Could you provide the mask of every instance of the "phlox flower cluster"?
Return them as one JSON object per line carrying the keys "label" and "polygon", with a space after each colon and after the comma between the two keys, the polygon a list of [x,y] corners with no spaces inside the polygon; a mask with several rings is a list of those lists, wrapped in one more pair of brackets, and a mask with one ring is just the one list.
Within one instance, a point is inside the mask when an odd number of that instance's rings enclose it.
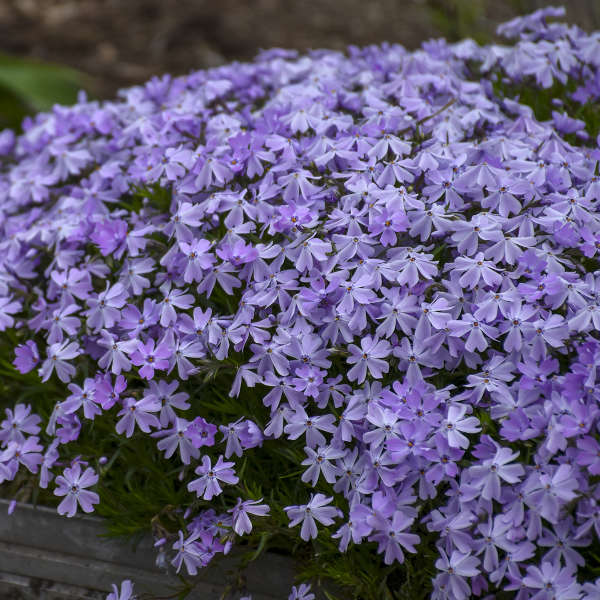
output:
{"label": "phlox flower cluster", "polygon": [[[0,428],[0,483],[28,470],[60,497],[59,513],[91,512],[100,500],[91,456],[68,460],[69,448],[94,420],[108,420],[121,439],[143,435],[180,469],[189,496],[180,508],[187,527],[156,542],[174,568],[193,574],[273,515],[274,506],[245,492],[241,463],[272,444],[289,444],[304,450],[289,488],[305,490],[291,505],[278,507],[302,540],[333,537],[342,552],[367,542],[385,565],[402,564],[429,542],[436,556],[430,596],[435,599],[493,598],[501,589],[519,599],[598,599],[600,587],[586,575],[586,552],[600,535],[600,261],[600,142],[568,108],[600,101],[600,35],[553,21],[560,9],[544,9],[499,28],[514,44],[480,46],[469,40],[454,44],[435,39],[413,53],[396,44],[299,54],[279,49],[264,51],[254,61],[176,77],[164,76],[121,92],[116,102],[80,102],[25,120],[23,134],[0,133],[0,325],[19,372],[59,386],[63,393],[43,423],[34,400],[8,407]],[[220,364],[228,369],[231,399],[259,395],[262,413],[241,412],[230,422],[212,422],[194,383]],[[552,118],[542,120],[507,90],[519,85],[565,90],[553,103]],[[292,597],[312,598],[304,585]]]}

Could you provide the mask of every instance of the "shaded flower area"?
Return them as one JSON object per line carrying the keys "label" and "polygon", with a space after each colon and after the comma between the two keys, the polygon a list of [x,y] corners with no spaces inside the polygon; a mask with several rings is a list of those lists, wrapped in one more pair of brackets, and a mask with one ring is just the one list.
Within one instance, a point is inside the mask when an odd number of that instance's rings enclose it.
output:
{"label": "shaded flower area", "polygon": [[[304,581],[334,584],[329,598],[490,598],[600,599],[600,407],[600,262],[600,139],[600,36],[555,21],[564,12],[550,7],[502,25],[498,30],[515,42],[506,46],[434,40],[413,53],[396,44],[299,54],[279,49],[264,51],[255,60],[173,78],[167,75],[121,92],[115,102],[80,102],[25,120],[23,134],[0,133],[0,267],[1,395],[6,417],[0,424],[0,482],[11,497],[28,491],[68,515],[96,510],[117,534],[153,530],[159,565],[189,576],[237,546],[250,561],[266,549],[295,554]],[[299,582],[289,598],[314,598],[308,584]],[[134,594],[128,580],[109,595],[122,600]]]}

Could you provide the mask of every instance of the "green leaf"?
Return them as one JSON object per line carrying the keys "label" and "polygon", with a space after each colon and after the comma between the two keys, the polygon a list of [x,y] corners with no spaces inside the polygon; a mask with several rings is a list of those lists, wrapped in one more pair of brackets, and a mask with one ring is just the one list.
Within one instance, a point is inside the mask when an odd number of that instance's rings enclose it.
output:
{"label": "green leaf", "polygon": [[14,57],[6,54],[0,54],[0,126],[5,126],[17,128],[25,116],[36,112],[50,110],[54,104],[62,104],[69,105],[76,102],[78,91],[85,87],[90,87],[91,80],[81,73],[71,68],[30,59]]}

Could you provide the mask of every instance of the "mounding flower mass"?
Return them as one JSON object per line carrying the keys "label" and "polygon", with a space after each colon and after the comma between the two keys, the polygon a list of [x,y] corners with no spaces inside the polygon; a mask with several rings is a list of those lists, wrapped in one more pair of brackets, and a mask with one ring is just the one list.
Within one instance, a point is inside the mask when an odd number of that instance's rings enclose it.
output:
{"label": "mounding flower mass", "polygon": [[[591,600],[600,598],[600,203],[600,36],[555,21],[564,11],[550,7],[500,26],[511,46],[429,41],[413,53],[396,44],[299,54],[278,49],[264,51],[250,64],[234,64],[175,78],[167,75],[123,91],[115,102],[81,101],[26,120],[20,135],[0,133],[0,397],[7,417],[0,424],[0,481],[8,497],[43,499],[68,516],[96,510],[117,534],[153,529],[160,565],[191,575],[236,545],[254,558],[267,548],[297,555],[305,581],[334,582],[329,598],[493,598]],[[293,588],[291,599],[312,599],[308,584]],[[131,597],[129,580],[110,597]]]}

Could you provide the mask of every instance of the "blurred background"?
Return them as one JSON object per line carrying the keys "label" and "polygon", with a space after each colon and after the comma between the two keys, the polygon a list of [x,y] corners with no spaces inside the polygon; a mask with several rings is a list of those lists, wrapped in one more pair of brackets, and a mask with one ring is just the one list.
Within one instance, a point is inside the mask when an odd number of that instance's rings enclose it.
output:
{"label": "blurred background", "polygon": [[[501,22],[544,6],[561,3],[538,0],[0,0],[0,126],[17,126],[25,114],[50,108],[54,102],[69,104],[75,101],[77,90],[84,87],[93,98],[112,98],[119,88],[130,86],[166,72],[176,75],[237,60],[250,60],[260,48],[281,47],[301,49],[320,48],[344,49],[348,44],[365,45],[386,41],[399,43],[413,49],[429,38],[445,37],[453,41],[469,36],[481,43],[493,41],[495,28]],[[588,30],[600,29],[600,0],[565,0],[568,21]]]}

